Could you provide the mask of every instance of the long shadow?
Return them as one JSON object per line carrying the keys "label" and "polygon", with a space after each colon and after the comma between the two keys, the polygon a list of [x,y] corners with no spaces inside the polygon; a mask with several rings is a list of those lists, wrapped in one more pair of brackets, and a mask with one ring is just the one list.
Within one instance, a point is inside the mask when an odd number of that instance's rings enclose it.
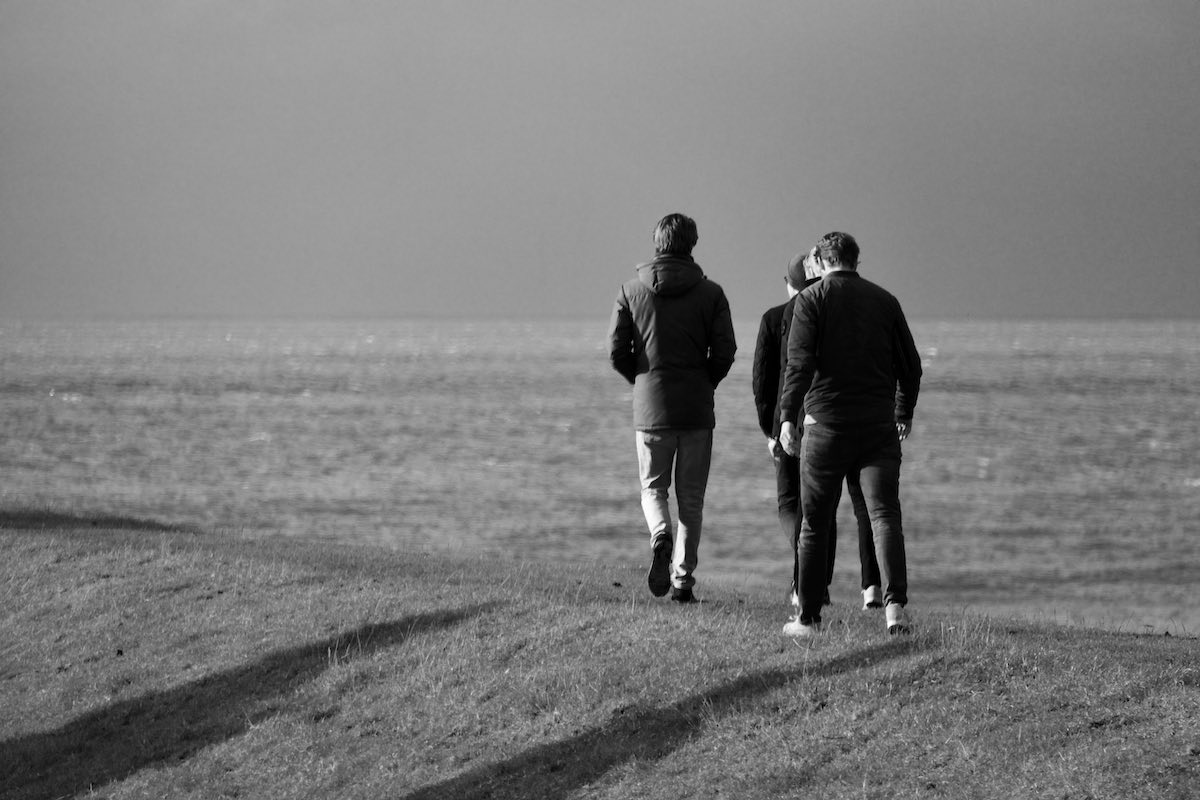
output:
{"label": "long shadow", "polygon": [[502,762],[485,765],[453,778],[408,794],[403,800],[491,800],[559,797],[596,781],[613,768],[633,759],[644,762],[661,760],[702,731],[710,721],[736,711],[743,701],[782,687],[802,677],[837,674],[912,652],[915,643],[908,640],[854,651],[815,668],[776,669],[755,673],[692,695],[668,706],[615,713],[608,723],[574,737],[537,747]]}
{"label": "long shadow", "polygon": [[150,519],[112,515],[83,515],[35,510],[0,510],[0,528],[61,530],[87,528],[108,529],[117,529],[160,532],[189,532],[195,529],[188,526],[169,524]]}
{"label": "long shadow", "polygon": [[184,686],[127,700],[93,711],[55,731],[0,742],[0,796],[7,799],[46,800],[68,796],[117,781],[147,767],[181,761],[203,748],[242,734],[258,722],[278,712],[299,686],[313,679],[331,665],[399,645],[413,634],[449,627],[488,610],[493,604],[483,604],[456,610],[415,615],[390,622],[366,625],[323,641],[272,652],[254,663],[199,679]]}

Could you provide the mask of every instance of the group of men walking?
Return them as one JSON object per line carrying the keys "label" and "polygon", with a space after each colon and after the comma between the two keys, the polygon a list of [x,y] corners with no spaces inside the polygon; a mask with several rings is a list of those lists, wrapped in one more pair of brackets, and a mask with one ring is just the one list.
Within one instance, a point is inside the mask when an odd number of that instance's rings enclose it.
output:
{"label": "group of men walking", "polygon": [[[836,549],[836,512],[844,482],[854,508],[858,531],[864,608],[883,607],[888,633],[909,632],[906,559],[899,496],[901,441],[909,435],[922,372],[920,358],[901,307],[893,295],[857,274],[859,247],[851,235],[833,231],[791,261],[786,274],[789,300],[762,315],[754,359],[753,386],[760,425],[775,463],[779,520],[792,554],[791,617],[782,632],[804,638],[820,631]],[[694,220],[681,214],[669,214],[654,227],[655,258],[637,267],[637,276],[619,289],[610,324],[610,355],[613,367],[633,385],[633,407],[642,504],[651,540],[650,593],[684,603],[695,602],[693,590],[713,440],[715,389],[733,365],[736,345],[729,305],[721,286],[708,279],[691,254],[699,238]],[[673,531],[668,501],[674,483],[679,524]]]}

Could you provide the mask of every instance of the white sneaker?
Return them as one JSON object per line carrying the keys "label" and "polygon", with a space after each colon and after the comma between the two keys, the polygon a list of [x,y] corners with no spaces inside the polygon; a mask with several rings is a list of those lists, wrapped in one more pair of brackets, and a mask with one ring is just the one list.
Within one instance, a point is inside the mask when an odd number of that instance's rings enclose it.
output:
{"label": "white sneaker", "polygon": [[880,586],[874,585],[862,590],[863,598],[863,610],[875,609],[883,606],[883,594]]}
{"label": "white sneaker", "polygon": [[819,633],[821,626],[821,622],[809,623],[802,622],[799,614],[795,614],[783,627],[783,634],[785,635],[799,638],[812,637]]}
{"label": "white sneaker", "polygon": [[906,611],[904,606],[893,603],[886,606],[885,611],[886,626],[888,633],[892,635],[901,634],[906,634],[911,632],[911,625]]}

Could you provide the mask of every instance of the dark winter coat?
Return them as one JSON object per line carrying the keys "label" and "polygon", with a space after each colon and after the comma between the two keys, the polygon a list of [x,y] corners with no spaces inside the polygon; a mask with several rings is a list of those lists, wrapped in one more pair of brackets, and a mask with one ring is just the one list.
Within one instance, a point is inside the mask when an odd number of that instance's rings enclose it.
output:
{"label": "dark winter coat", "polygon": [[[787,343],[794,303],[794,296],[785,303],[768,309],[761,317],[752,367],[752,388],[760,428],[766,437],[779,439],[781,421],[778,412],[779,399],[782,393],[783,376],[787,360]],[[805,281],[803,289],[817,282],[820,278],[812,278]]]}
{"label": "dark winter coat", "polygon": [[714,390],[733,365],[736,345],[729,305],[721,286],[706,278],[702,270],[690,257],[662,255],[637,267],[637,277],[624,284],[618,292],[609,327],[610,359],[613,367],[633,385],[634,428],[642,431],[672,429],[711,429],[715,426]]}
{"label": "dark winter coat", "polygon": [[795,297],[787,348],[787,364],[780,404],[782,419],[799,424],[805,412],[822,424],[853,425],[912,420],[922,374],[921,360],[900,304],[892,294],[852,271],[840,270],[826,273],[822,280]]}

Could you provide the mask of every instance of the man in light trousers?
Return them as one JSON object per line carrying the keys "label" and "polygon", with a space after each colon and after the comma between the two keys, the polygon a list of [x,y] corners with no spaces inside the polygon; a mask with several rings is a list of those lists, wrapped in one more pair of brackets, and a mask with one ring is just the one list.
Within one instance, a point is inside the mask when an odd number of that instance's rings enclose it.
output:
{"label": "man in light trousers", "polygon": [[[694,602],[695,571],[698,564],[704,502],[712,455],[715,389],[733,365],[736,345],[729,305],[721,286],[707,278],[691,254],[698,240],[695,222],[683,214],[669,214],[654,227],[655,258],[636,267],[637,275],[619,289],[609,327],[611,365],[633,385],[633,409],[643,513],[650,533],[651,565],[647,578],[649,591],[658,598],[670,591],[672,600],[682,603]],[[668,492],[674,480],[678,510],[678,528],[673,533]]]}

